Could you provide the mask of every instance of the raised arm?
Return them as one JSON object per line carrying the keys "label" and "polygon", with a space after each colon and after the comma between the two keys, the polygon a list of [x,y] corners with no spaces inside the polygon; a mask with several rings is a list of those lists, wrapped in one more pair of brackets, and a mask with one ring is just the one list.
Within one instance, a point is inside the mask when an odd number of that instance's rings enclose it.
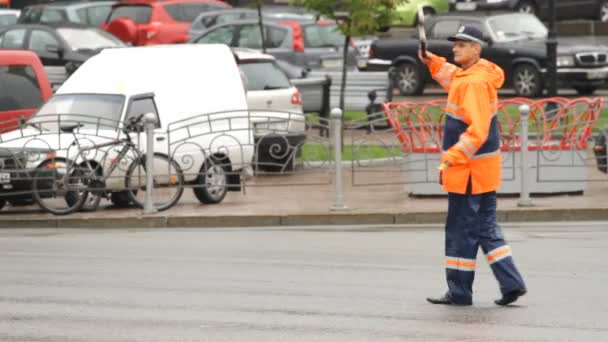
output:
{"label": "raised arm", "polygon": [[453,78],[456,73],[460,68],[452,64],[447,62],[445,58],[436,55],[428,51],[426,52],[427,56],[426,58],[422,57],[419,50],[419,57],[422,62],[427,65],[432,76],[445,90],[449,92]]}

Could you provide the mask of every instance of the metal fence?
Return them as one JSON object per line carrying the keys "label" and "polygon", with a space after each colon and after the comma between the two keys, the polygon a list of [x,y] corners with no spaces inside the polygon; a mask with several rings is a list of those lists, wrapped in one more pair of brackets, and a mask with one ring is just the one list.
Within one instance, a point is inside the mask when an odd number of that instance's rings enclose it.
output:
{"label": "metal fence", "polygon": [[[200,203],[221,203],[228,191],[243,191],[248,187],[268,187],[319,186],[334,190],[334,210],[344,209],[344,186],[363,187],[382,185],[401,185],[409,195],[430,195],[443,194],[437,183],[445,101],[423,102],[385,103],[381,112],[370,112],[368,118],[344,123],[340,110],[333,110],[329,122],[298,113],[268,111],[238,110],[203,114],[172,122],[158,122],[156,115],[134,116],[119,122],[93,115],[59,114],[37,116],[28,121],[16,120],[0,123],[0,204],[10,203],[15,206],[37,203],[44,209],[55,214],[67,214],[81,210],[95,210],[106,198],[118,206],[144,208],[146,213],[168,209],[180,202],[183,193],[190,190]],[[606,162],[607,122],[600,116],[604,101],[600,98],[565,99],[553,98],[535,102],[527,99],[512,99],[499,102],[497,112],[501,134],[503,192],[522,195],[522,205],[529,203],[530,193],[584,192],[590,182],[608,182]]]}

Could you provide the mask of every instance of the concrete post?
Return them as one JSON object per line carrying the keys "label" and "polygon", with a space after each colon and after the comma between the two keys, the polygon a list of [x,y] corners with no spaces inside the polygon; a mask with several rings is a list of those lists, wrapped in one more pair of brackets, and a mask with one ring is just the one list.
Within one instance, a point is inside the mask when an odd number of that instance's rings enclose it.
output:
{"label": "concrete post", "polygon": [[530,107],[526,104],[519,106],[521,127],[520,145],[521,149],[520,156],[521,167],[520,165],[521,186],[520,197],[518,201],[518,207],[529,207],[533,205],[530,196],[528,184],[528,171],[529,167],[528,160],[528,131]]}
{"label": "concrete post", "polygon": [[146,163],[145,167],[146,173],[146,187],[144,209],[144,214],[152,214],[157,212],[153,202],[152,194],[154,186],[154,137],[154,131],[156,123],[156,115],[153,113],[146,113],[144,116],[144,126],[146,137]]}
{"label": "concrete post", "polygon": [[348,208],[343,203],[342,172],[342,140],[341,136],[342,128],[342,110],[338,108],[334,108],[330,113],[331,127],[331,134],[333,141],[335,156],[335,203],[331,208],[332,211],[348,210]]}

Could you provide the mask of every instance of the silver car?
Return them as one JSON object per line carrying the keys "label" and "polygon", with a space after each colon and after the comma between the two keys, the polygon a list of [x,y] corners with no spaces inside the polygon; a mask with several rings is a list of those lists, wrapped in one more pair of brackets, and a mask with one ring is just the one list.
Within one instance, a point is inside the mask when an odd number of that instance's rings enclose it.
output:
{"label": "silver car", "polygon": [[[337,25],[326,21],[298,21],[282,20],[280,21],[264,21],[264,30],[266,53],[295,65],[313,69],[323,68],[332,69],[342,69],[342,47],[344,43],[344,36],[338,29]],[[213,26],[196,37],[191,38],[190,42],[198,44],[225,44],[232,47],[241,47],[262,50],[262,42],[258,19],[244,20]],[[356,68],[357,58],[355,49],[352,45],[348,50],[347,57],[347,66],[351,69]]]}

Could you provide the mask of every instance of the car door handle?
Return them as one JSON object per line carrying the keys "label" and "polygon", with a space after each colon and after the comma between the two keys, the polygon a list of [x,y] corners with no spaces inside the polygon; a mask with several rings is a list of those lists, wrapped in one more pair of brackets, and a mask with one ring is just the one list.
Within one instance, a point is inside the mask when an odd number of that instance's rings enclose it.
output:
{"label": "car door handle", "polygon": [[165,140],[165,137],[162,136],[158,136],[157,138],[156,136],[156,141],[160,141],[158,142],[163,141]]}

